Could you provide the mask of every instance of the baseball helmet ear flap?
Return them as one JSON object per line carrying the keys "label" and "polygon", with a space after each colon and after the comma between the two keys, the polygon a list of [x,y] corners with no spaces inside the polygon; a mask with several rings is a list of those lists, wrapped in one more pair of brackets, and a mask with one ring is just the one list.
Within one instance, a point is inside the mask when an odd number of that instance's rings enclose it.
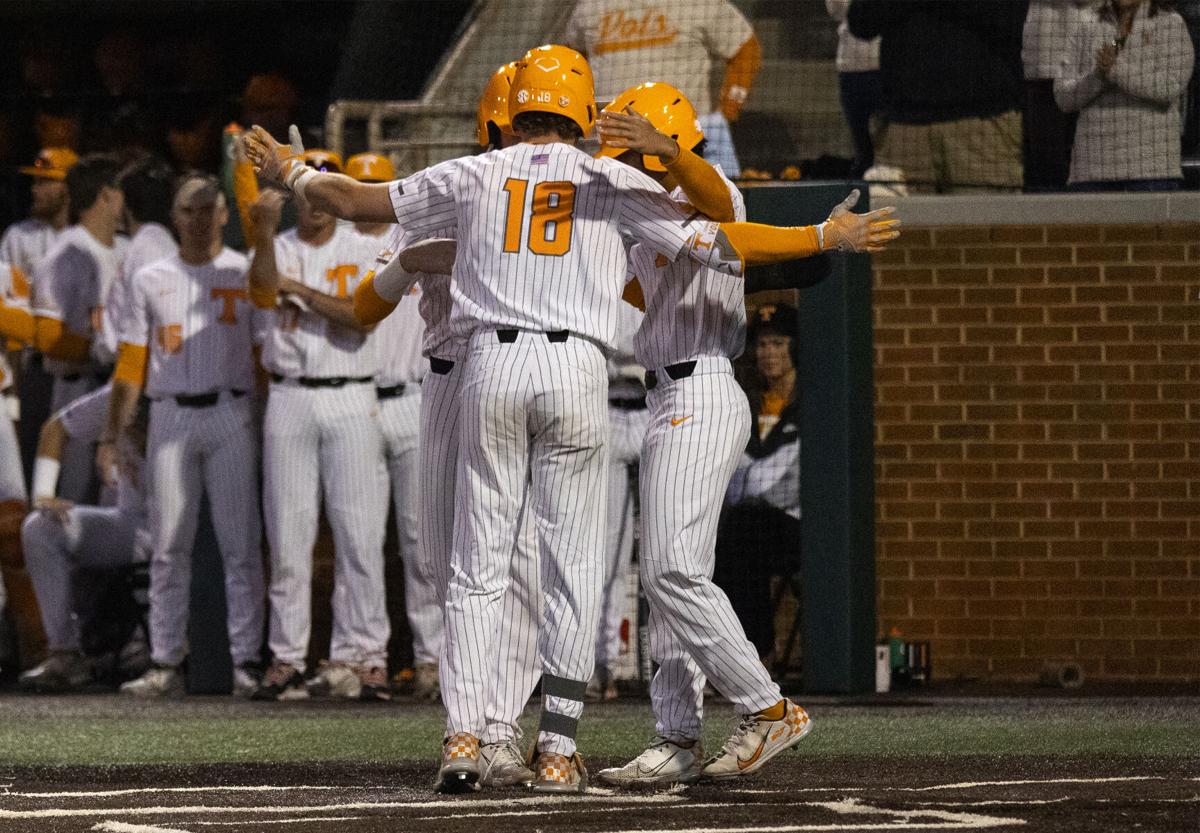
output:
{"label": "baseball helmet ear flap", "polygon": [[509,111],[509,97],[518,62],[511,62],[498,68],[488,80],[477,106],[477,141],[480,147],[498,146],[500,142],[500,133],[512,133]]}
{"label": "baseball helmet ear flap", "polygon": [[[675,140],[681,149],[695,150],[705,138],[694,106],[678,88],[662,82],[646,82],[624,91],[604,108],[604,112],[623,112],[628,108],[648,119],[657,130]],[[643,159],[643,165],[648,171],[664,172],[666,168],[658,157],[646,155]],[[598,156],[618,157],[627,150],[602,144]]]}
{"label": "baseball helmet ear flap", "polygon": [[586,59],[578,52],[568,47],[556,45],[544,45],[532,49],[517,63],[508,103],[509,123],[515,122],[517,116],[525,112],[546,112],[565,116],[578,125],[585,137],[591,132],[597,115],[592,72]]}

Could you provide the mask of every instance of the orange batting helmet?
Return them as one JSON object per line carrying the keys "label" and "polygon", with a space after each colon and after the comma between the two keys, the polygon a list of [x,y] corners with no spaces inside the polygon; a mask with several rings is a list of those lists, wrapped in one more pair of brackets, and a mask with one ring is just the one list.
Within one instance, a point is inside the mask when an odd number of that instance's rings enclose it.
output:
{"label": "orange batting helmet", "polygon": [[556,45],[543,45],[530,50],[517,64],[512,83],[512,91],[508,99],[510,123],[520,114],[526,112],[547,112],[563,115],[575,122],[586,136],[594,126],[596,110],[592,72],[586,59],[578,52],[568,47]]}
{"label": "orange batting helmet", "polygon": [[61,181],[65,179],[67,171],[79,161],[79,157],[69,148],[61,147],[47,147],[40,151],[33,165],[19,168],[19,172],[30,176]]}
{"label": "orange batting helmet", "polygon": [[[609,112],[624,112],[627,107],[648,119],[656,129],[674,139],[681,149],[693,150],[704,138],[694,107],[682,92],[672,85],[661,82],[647,82],[625,90],[603,109]],[[644,155],[643,162],[645,169],[653,171],[665,171],[665,167],[656,156]],[[598,156],[618,157],[627,149],[602,144]]]}
{"label": "orange batting helmet", "polygon": [[397,178],[393,165],[387,157],[373,153],[361,153],[350,157],[346,162],[345,173],[356,180],[366,182],[388,182]]}
{"label": "orange batting helmet", "polygon": [[477,111],[477,141],[481,148],[499,144],[499,136],[492,136],[492,127],[503,133],[512,133],[511,123],[509,115],[509,96],[512,84],[517,68],[517,62],[511,62],[498,68],[491,76],[479,100]]}
{"label": "orange batting helmet", "polygon": [[342,159],[337,154],[322,149],[309,149],[300,157],[306,165],[321,171],[340,173],[343,169]]}

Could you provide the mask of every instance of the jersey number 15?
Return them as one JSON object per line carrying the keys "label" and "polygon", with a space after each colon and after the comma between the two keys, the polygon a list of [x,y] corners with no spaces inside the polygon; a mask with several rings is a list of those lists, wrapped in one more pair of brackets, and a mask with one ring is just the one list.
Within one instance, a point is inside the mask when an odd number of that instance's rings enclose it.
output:
{"label": "jersey number 15", "polygon": [[[527,240],[528,250],[537,255],[562,256],[570,250],[572,220],[576,190],[575,185],[568,181],[547,181],[538,183],[533,187]],[[510,177],[503,186],[508,195],[503,252],[515,253],[520,251],[525,217],[525,207],[529,181]]]}

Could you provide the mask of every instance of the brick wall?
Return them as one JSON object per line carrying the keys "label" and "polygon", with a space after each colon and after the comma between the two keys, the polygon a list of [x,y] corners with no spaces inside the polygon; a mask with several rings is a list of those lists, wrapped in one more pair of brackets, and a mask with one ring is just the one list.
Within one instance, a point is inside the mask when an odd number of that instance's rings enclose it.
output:
{"label": "brick wall", "polygon": [[1029,679],[1050,659],[1078,659],[1090,678],[1200,681],[1200,300],[1200,224],[947,227],[907,229],[899,246],[875,258],[874,299],[878,614],[881,631],[898,626],[907,638],[931,639],[936,675]]}

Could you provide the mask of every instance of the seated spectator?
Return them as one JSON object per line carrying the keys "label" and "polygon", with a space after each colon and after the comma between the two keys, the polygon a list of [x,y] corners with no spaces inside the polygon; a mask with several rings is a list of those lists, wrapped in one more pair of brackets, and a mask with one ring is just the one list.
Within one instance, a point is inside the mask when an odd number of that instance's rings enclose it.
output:
{"label": "seated spectator", "polygon": [[888,123],[876,149],[877,164],[900,168],[911,190],[951,192],[967,189],[1019,189],[1023,183],[1021,103],[1022,98],[1021,37],[1028,4],[1023,0],[980,0],[971,3],[936,0],[853,0],[846,17],[852,35],[865,39],[881,36],[880,66]]}
{"label": "seated spectator", "polygon": [[48,659],[19,677],[20,687],[46,694],[82,689],[92,681],[91,665],[83,654],[80,620],[73,605],[75,570],[80,567],[121,568],[148,561],[150,549],[149,530],[142,488],[144,483],[145,406],[119,445],[121,463],[117,478],[117,498],[115,506],[83,506],[55,496],[63,450],[69,438],[88,443],[95,442],[104,427],[112,387],[105,386],[73,402],[53,416],[43,427],[35,465],[33,510],[23,522],[21,537],[26,569],[32,581],[47,638]]}
{"label": "seated spectator", "polygon": [[1179,189],[1181,177],[1181,98],[1194,69],[1194,50],[1184,22],[1166,0],[1107,0],[1097,14],[1088,16],[1078,23],[1065,56],[1063,71],[1054,84],[1055,99],[1064,111],[1079,113],[1068,183],[1073,190],[1167,191]]}
{"label": "seated spectator", "polygon": [[753,421],[751,439],[730,484],[718,534],[714,580],[728,596],[751,641],[763,658],[773,656],[775,644],[774,621],[770,586],[772,575],[793,576],[800,568],[800,402],[796,383],[798,311],[788,304],[760,306],[749,339],[754,350],[760,386],[749,393]]}

